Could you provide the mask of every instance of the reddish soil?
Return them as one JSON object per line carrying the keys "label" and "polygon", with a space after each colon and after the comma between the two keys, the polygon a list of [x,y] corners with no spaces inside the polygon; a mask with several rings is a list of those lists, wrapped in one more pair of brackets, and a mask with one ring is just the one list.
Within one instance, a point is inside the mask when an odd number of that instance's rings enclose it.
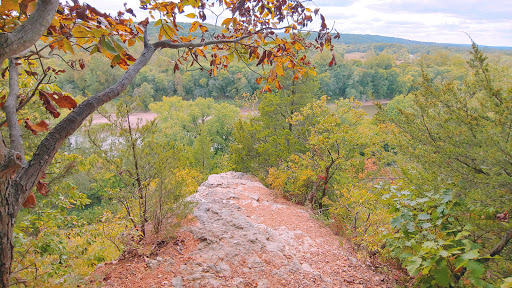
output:
{"label": "reddish soil", "polygon": [[[114,287],[306,287],[396,287],[394,279],[398,278],[400,273],[391,267],[370,259],[358,259],[348,241],[343,241],[321,222],[307,209],[283,199],[245,174],[230,172],[212,176],[198,190],[196,198],[201,202],[195,210],[198,220],[191,219],[176,236],[175,240],[154,249],[147,257],[137,256],[100,265],[90,277],[89,282],[91,286]],[[216,215],[222,210],[214,211],[215,203],[221,203],[237,214],[229,214],[231,218],[240,217],[251,222],[250,228],[242,222],[234,224],[235,235],[228,224],[221,223],[223,233],[215,237],[210,235],[213,224],[208,224],[209,232],[200,231],[204,217],[211,220],[214,214],[199,215],[198,209],[206,204]],[[247,248],[243,250],[229,246],[247,240],[250,246],[254,243],[263,243],[260,249]],[[158,237],[152,236],[144,242],[147,247],[155,247]],[[234,237],[243,237],[243,235],[253,235],[254,239],[243,239],[232,241]],[[259,239],[262,232],[268,233],[265,239]],[[224,247],[217,251],[209,249],[213,247]],[[215,183],[215,177],[225,177]],[[238,178],[232,181],[233,174]],[[230,253],[230,249],[239,251]],[[268,247],[279,247],[272,250]]]}

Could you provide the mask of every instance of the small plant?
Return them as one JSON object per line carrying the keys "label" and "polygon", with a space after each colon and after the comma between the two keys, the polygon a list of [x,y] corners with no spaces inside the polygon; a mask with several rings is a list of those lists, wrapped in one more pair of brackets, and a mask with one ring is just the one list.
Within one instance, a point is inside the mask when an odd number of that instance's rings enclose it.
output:
{"label": "small plant", "polygon": [[393,256],[398,257],[411,275],[416,277],[417,283],[420,287],[496,287],[484,279],[485,268],[484,264],[487,258],[481,246],[469,237],[472,226],[461,224],[457,218],[455,211],[461,207],[461,202],[453,198],[452,191],[447,189],[437,192],[429,192],[419,197],[417,193],[412,193],[408,190],[400,190],[396,187],[391,187],[391,192],[384,197],[393,199],[395,205],[392,210],[397,214],[390,222],[396,232],[388,234],[387,247]]}

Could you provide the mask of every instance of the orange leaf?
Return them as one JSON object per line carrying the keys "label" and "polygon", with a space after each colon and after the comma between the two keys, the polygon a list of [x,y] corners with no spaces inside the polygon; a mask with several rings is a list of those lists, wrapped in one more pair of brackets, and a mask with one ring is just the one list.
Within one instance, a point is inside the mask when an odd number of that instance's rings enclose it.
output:
{"label": "orange leaf", "polygon": [[35,195],[31,192],[27,197],[25,201],[23,202],[22,206],[25,208],[34,208],[36,204],[36,200]]}
{"label": "orange leaf", "polygon": [[283,89],[284,87],[280,84],[279,80],[276,79],[275,84],[276,88],[279,90]]}
{"label": "orange leaf", "polygon": [[208,28],[206,26],[200,25],[200,30],[204,33],[208,31]]}
{"label": "orange leaf", "polygon": [[26,129],[31,131],[34,135],[37,135],[38,132],[43,132],[48,131],[49,123],[44,120],[43,120],[36,124],[32,123],[29,119],[25,119],[25,127]]}

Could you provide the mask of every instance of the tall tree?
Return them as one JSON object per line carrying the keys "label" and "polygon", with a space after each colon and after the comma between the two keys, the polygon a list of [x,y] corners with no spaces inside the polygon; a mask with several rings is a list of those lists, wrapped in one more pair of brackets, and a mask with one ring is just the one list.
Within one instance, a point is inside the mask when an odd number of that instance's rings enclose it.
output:
{"label": "tall tree", "polygon": [[[178,71],[182,65],[197,65],[214,76],[236,58],[245,62],[254,62],[269,68],[259,81],[266,79],[265,90],[270,90],[270,85],[282,88],[276,77],[283,74],[283,66],[295,72],[298,77],[310,69],[307,57],[297,57],[296,49],[332,49],[331,40],[324,18],[321,14],[321,28],[315,42],[307,42],[298,36],[299,31],[308,25],[319,12],[307,8],[300,0],[237,0],[213,1],[203,0],[168,2],[153,0],[141,1],[142,8],[148,10],[152,17],[162,16],[155,24],[160,27],[159,40],[151,44],[144,30],[148,24],[148,19],[135,25],[131,19],[123,17],[127,14],[135,15],[130,8],[113,16],[101,12],[87,4],[82,5],[76,0],[71,3],[62,4],[55,0],[21,1],[3,1],[0,10],[0,66],[9,58],[9,77],[8,92],[3,108],[8,126],[9,146],[1,138],[0,146],[0,287],[9,287],[13,247],[12,236],[16,216],[26,201],[33,202],[33,190],[64,141],[96,110],[122,93],[157,51],[163,49],[179,49],[178,58],[174,59],[173,71]],[[44,65],[44,58],[58,54],[53,52],[73,53],[80,48],[93,53],[100,53],[109,58],[112,66],[119,66],[127,71],[115,84],[99,93],[88,98],[79,105],[68,95],[55,91],[46,91],[37,85],[31,93],[22,98],[19,94],[19,64],[25,65],[22,73],[38,78],[38,83],[49,77],[63,72]],[[60,114],[55,105],[73,110],[53,128],[40,143],[27,162],[18,121],[18,112],[37,95],[42,100],[42,104],[56,119]],[[222,29],[211,31],[201,23],[207,19],[205,11],[218,8],[231,12],[232,16],[221,21]],[[184,29],[176,23],[176,18],[180,13],[194,20],[185,36],[177,34]],[[127,52],[127,46],[133,46],[138,41],[142,41],[145,47],[137,60]],[[26,125],[36,132],[49,129],[41,122],[40,125]],[[68,64],[74,68],[83,67],[85,63],[80,61]],[[33,71],[34,58],[40,61],[39,71]],[[283,37],[274,31],[284,30],[288,37]],[[201,31],[201,37],[193,37],[191,33]],[[207,48],[214,52],[207,55]],[[40,40],[41,45],[34,45]]]}

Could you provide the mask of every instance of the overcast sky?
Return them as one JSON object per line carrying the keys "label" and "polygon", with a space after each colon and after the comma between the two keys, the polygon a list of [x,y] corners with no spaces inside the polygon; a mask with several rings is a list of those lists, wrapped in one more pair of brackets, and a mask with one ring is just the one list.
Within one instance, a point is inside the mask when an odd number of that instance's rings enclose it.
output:
{"label": "overcast sky", "polygon": [[[470,40],[465,33],[470,34],[477,44],[489,46],[505,46],[512,47],[512,0],[314,0],[310,7],[318,6],[331,27],[334,26],[340,33],[369,34],[396,37],[427,42],[470,44]],[[128,6],[133,8],[138,7],[139,0],[85,0],[90,4],[103,11],[113,12],[123,8],[123,3],[128,1]],[[138,17],[143,15],[142,11],[134,9]]]}

